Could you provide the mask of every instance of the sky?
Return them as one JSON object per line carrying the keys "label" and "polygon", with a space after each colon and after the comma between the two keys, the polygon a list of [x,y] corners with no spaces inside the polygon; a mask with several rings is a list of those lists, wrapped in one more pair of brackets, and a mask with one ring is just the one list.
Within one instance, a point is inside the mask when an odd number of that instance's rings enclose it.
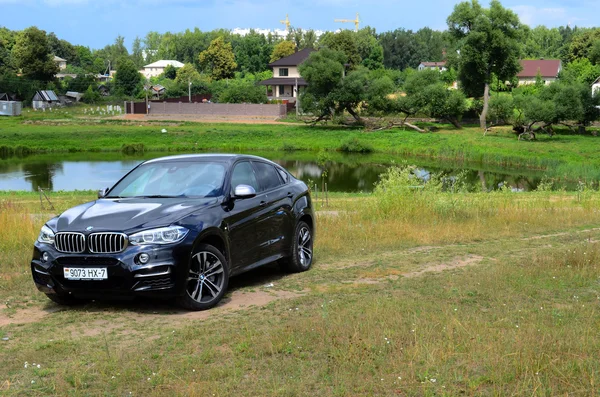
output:
{"label": "sky", "polygon": [[[13,30],[20,30],[33,25],[48,32],[53,32],[60,38],[96,49],[112,43],[118,35],[124,36],[128,48],[136,36],[143,38],[148,31],[177,32],[198,28],[204,31],[215,29],[254,28],[279,29],[284,27],[280,22],[288,13],[292,26],[304,29],[335,30],[341,27],[353,28],[352,24],[334,23],[335,18],[353,19],[358,11],[362,26],[370,25],[380,32],[402,28],[415,30],[427,26],[433,29],[442,30],[446,28],[446,19],[458,1],[453,0],[275,0],[64,0],[0,0],[0,25]],[[600,13],[600,0],[502,0],[503,5],[514,10],[520,16],[521,21],[531,26],[544,25],[550,27],[563,25],[594,26]],[[487,0],[481,1],[485,7],[489,4]]]}

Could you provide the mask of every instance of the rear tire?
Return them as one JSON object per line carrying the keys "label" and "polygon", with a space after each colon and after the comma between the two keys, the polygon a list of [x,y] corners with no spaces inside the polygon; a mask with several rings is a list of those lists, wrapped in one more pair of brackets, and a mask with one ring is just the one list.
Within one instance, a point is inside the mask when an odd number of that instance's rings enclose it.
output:
{"label": "rear tire", "polygon": [[313,239],[312,230],[306,222],[300,221],[296,226],[292,242],[292,246],[290,250],[292,254],[290,257],[285,258],[280,261],[281,267],[286,271],[295,273],[302,272],[309,270],[312,264],[313,258]]}
{"label": "rear tire", "polygon": [[183,295],[177,299],[177,303],[182,307],[188,310],[197,311],[210,309],[220,302],[228,287],[229,269],[227,261],[223,254],[214,246],[206,244],[199,244],[194,251],[191,259],[189,272],[187,278],[185,290]]}

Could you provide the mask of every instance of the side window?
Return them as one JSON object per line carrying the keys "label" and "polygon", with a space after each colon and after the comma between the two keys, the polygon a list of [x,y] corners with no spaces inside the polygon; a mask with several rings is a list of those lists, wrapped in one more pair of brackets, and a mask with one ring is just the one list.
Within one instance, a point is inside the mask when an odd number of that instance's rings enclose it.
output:
{"label": "side window", "polygon": [[232,191],[237,186],[241,184],[252,186],[257,192],[260,190],[254,171],[250,162],[242,162],[237,164],[236,164],[232,174],[231,183],[231,187]]}
{"label": "side window", "polygon": [[289,177],[287,173],[283,170],[279,168],[277,168],[277,170],[280,176],[283,181],[284,184],[288,182],[289,181]]}
{"label": "side window", "polygon": [[275,167],[269,164],[261,162],[254,162],[256,170],[257,177],[263,191],[267,191],[282,185],[281,179]]}

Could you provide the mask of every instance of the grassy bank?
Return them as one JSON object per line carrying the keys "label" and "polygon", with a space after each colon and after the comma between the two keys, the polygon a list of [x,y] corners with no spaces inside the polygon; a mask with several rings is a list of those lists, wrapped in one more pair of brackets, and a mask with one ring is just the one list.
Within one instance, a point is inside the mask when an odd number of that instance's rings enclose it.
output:
{"label": "grassy bank", "polygon": [[[396,130],[369,132],[347,128],[322,126],[314,127],[294,125],[209,124],[186,122],[133,122],[100,118],[76,118],[66,113],[42,114],[32,112],[22,117],[0,119],[0,155],[24,155],[33,153],[126,151],[189,152],[211,150],[240,152],[267,150],[296,151],[330,151],[371,149],[376,153],[405,156],[415,156],[449,161],[491,164],[504,167],[518,167],[545,170],[553,176],[568,176],[592,179],[600,176],[600,153],[595,148],[595,137],[570,134],[565,131],[554,137],[540,136],[537,142],[518,142],[508,127],[484,137],[478,128],[470,127],[458,130],[445,127],[436,133],[420,134],[411,131]],[[164,127],[168,133],[160,133]]]}
{"label": "grassy bank", "polygon": [[[318,205],[317,262],[310,272],[287,276],[271,266],[234,279],[222,306],[201,314],[182,314],[169,305],[153,303],[94,303],[61,311],[33,289],[27,267],[33,239],[49,214],[94,198],[94,192],[52,193],[56,211],[41,210],[37,196],[29,193],[0,193],[0,303],[0,336],[10,338],[0,344],[0,391],[6,395],[129,395],[264,396],[319,395],[344,396],[367,395],[593,395],[597,390],[600,368],[596,353],[600,347],[598,305],[600,268],[599,192],[536,192],[444,193],[435,182],[420,190],[411,189],[406,169],[388,173],[379,189],[372,195],[332,194],[329,207]],[[271,296],[275,300],[266,306],[258,299]],[[240,296],[248,298],[244,305],[236,305]]]}

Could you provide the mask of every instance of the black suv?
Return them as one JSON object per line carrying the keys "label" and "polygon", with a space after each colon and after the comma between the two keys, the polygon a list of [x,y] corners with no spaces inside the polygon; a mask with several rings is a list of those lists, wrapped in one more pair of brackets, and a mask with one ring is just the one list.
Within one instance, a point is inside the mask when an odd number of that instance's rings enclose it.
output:
{"label": "black suv", "polygon": [[312,264],[315,221],[308,187],[276,163],[255,156],[220,155],[187,155],[167,157],[146,161],[135,168],[112,187],[100,191],[97,200],[71,208],[45,224],[35,244],[31,265],[33,278],[38,289],[58,304],[72,304],[84,299],[131,298],[137,296],[152,296],[177,299],[180,305],[191,310],[205,310],[218,303],[227,289],[229,277],[277,260],[289,271],[298,272],[308,270]]}

